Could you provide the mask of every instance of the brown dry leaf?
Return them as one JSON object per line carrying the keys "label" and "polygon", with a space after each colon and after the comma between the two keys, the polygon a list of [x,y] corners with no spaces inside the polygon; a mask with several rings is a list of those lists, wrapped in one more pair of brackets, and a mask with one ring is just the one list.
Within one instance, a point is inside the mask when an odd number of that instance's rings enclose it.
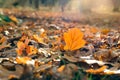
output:
{"label": "brown dry leaf", "polygon": [[44,64],[42,65],[38,66],[40,67],[36,67],[34,71],[37,72],[44,71],[52,67],[54,65],[48,64]]}
{"label": "brown dry leaf", "polygon": [[98,69],[90,69],[86,70],[86,72],[94,74],[98,74],[103,73],[106,68],[107,70],[107,66],[103,66]]}
{"label": "brown dry leaf", "polygon": [[11,47],[10,44],[4,45],[6,44],[2,44],[1,46],[0,44],[0,50],[2,50],[2,49]]}
{"label": "brown dry leaf", "polygon": [[71,62],[78,62],[79,60],[80,59],[73,57],[75,56],[69,56],[65,54],[64,53],[64,58]]}
{"label": "brown dry leaf", "polygon": [[32,59],[29,57],[17,57],[16,60],[17,63],[20,64],[26,64],[27,62],[28,61]]}
{"label": "brown dry leaf", "polygon": [[53,51],[55,51],[59,49],[62,50],[64,50],[64,45],[62,43],[62,39],[61,41],[62,37],[57,37],[59,36],[55,37],[55,41],[51,42]]}
{"label": "brown dry leaf", "polygon": [[33,46],[27,46],[26,49],[27,54],[30,55],[35,54],[39,51]]}
{"label": "brown dry leaf", "polygon": [[66,44],[64,47],[65,50],[69,50],[72,51],[80,48],[84,46],[86,42],[85,41],[83,38],[83,33],[79,30],[81,29],[75,28],[70,29],[67,33],[66,31],[64,34],[64,40]]}
{"label": "brown dry leaf", "polygon": [[57,70],[59,72],[63,72],[64,68],[65,70],[65,65],[60,66]]}

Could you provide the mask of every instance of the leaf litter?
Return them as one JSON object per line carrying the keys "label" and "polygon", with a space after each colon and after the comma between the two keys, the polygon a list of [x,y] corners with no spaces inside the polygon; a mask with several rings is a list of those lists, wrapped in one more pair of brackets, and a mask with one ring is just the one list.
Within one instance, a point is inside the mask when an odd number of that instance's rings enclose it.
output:
{"label": "leaf litter", "polygon": [[[86,79],[86,80],[90,78],[89,75],[93,75],[98,77],[99,74],[102,77],[107,75],[108,77],[110,76],[119,75],[120,73],[120,64],[119,66],[120,58],[120,28],[116,29],[105,28],[101,28],[93,26],[80,24],[79,22],[75,22],[70,19],[69,18],[69,22],[64,19],[63,20],[63,15],[61,18],[61,14],[57,15],[53,15],[49,14],[46,13],[41,15],[41,13],[38,18],[36,15],[32,15],[32,16],[29,21],[29,16],[31,16],[29,11],[26,13],[19,11],[13,10],[13,13],[9,14],[9,10],[8,10],[4,12],[4,15],[0,15],[1,20],[0,27],[0,75],[0,79],[5,80],[79,80],[77,79],[82,80]],[[35,13],[39,14],[40,13],[34,12],[31,13]],[[108,80],[108,78],[104,79]]]}

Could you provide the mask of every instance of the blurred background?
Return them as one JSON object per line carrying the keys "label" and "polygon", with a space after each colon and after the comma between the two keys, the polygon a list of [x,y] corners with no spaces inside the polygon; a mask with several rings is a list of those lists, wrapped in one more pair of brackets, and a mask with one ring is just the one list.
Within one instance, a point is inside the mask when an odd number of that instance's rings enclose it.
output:
{"label": "blurred background", "polygon": [[100,13],[107,12],[119,12],[120,2],[120,0],[0,0],[0,7],[3,8],[14,8],[29,9],[45,10],[48,11],[60,11],[65,12],[65,11],[84,12],[102,12]]}

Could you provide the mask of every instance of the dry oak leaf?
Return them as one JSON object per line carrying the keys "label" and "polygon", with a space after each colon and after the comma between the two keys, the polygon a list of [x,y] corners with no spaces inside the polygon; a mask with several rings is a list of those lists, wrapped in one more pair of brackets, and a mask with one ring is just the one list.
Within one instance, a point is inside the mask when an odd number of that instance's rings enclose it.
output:
{"label": "dry oak leaf", "polygon": [[70,29],[67,33],[66,31],[63,36],[64,38],[64,40],[66,44],[64,47],[64,50],[68,50],[72,51],[80,48],[84,46],[86,42],[83,38],[83,34],[80,30],[79,28],[74,28]]}
{"label": "dry oak leaf", "polygon": [[16,51],[18,55],[22,55],[23,52],[21,52],[25,49],[26,45],[21,41],[18,41],[17,43],[17,47]]}
{"label": "dry oak leaf", "polygon": [[[24,42],[20,41],[17,42],[17,47],[16,51],[18,55],[22,55],[23,54],[23,50],[27,50],[26,48],[30,46],[28,46],[29,40],[27,37]],[[32,48],[34,47],[30,48],[31,51]],[[29,54],[28,52],[27,54]],[[27,52],[28,51],[26,51],[26,52]]]}

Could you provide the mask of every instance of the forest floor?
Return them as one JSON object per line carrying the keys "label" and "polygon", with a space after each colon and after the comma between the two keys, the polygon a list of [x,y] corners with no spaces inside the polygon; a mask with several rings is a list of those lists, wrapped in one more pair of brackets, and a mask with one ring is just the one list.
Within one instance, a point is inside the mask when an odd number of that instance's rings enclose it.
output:
{"label": "forest floor", "polygon": [[87,13],[61,12],[50,12],[22,10],[12,9],[0,9],[0,80],[114,80],[120,80],[120,63],[119,65],[120,59],[120,14],[119,12],[111,13],[106,13],[102,14],[98,13]]}

